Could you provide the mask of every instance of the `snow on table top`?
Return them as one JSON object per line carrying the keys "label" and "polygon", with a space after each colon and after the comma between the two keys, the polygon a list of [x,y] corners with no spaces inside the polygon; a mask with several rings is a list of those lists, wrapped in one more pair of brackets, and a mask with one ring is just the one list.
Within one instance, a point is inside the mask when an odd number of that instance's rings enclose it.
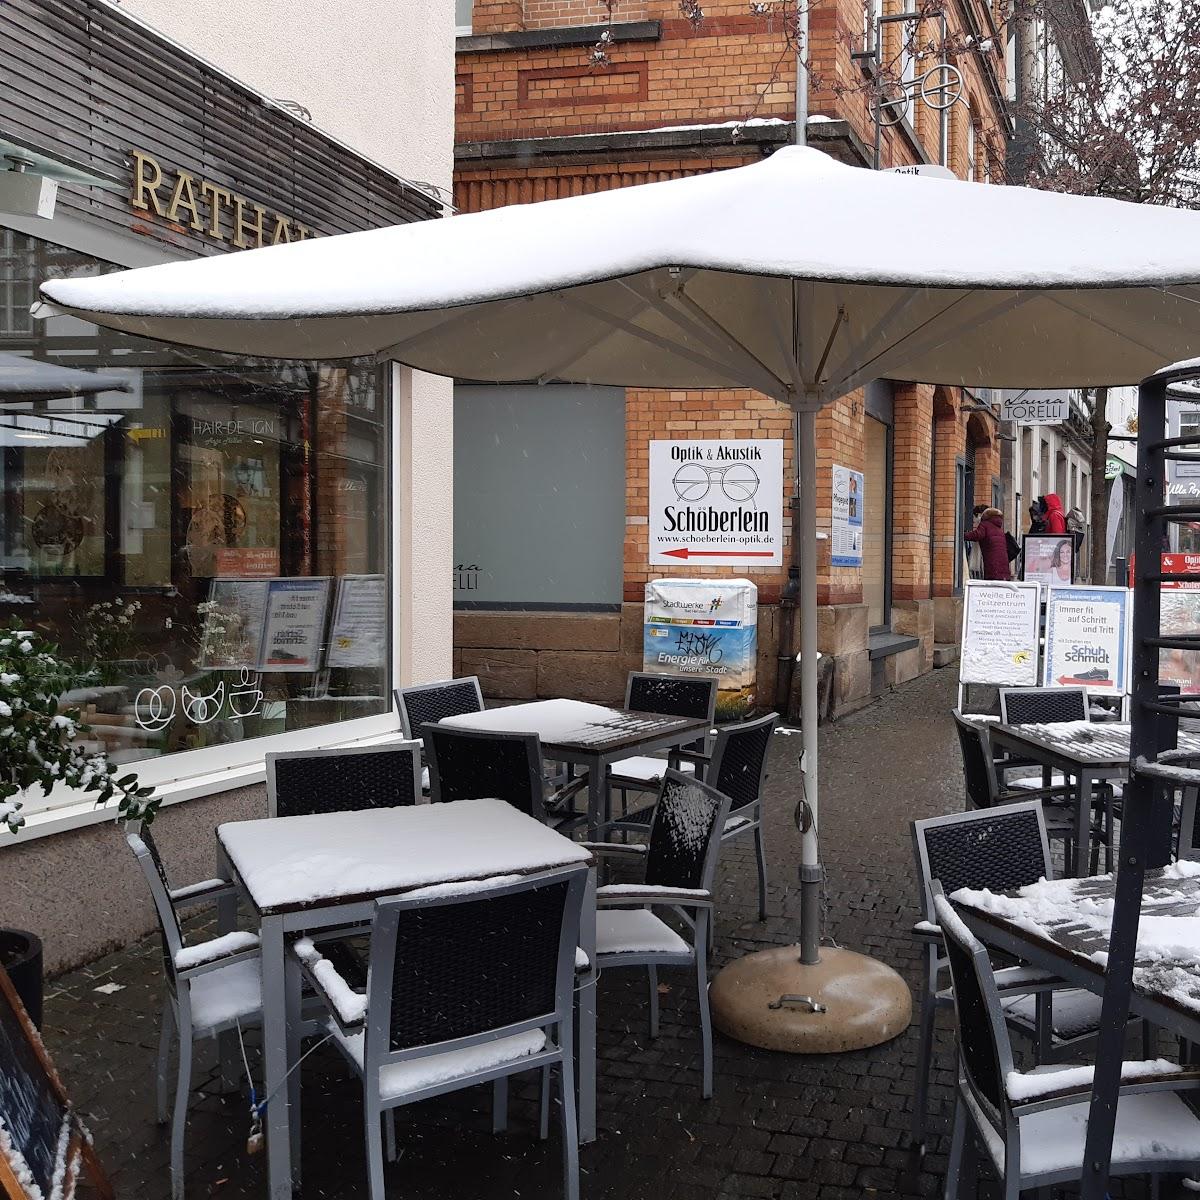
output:
{"label": "snow on table top", "polygon": [[[1141,991],[1165,997],[1193,1011],[1200,1011],[1200,861],[1180,861],[1160,870],[1147,872],[1138,935],[1133,984]],[[1038,938],[1057,944],[1069,953],[1105,966],[1114,905],[1113,875],[1077,879],[1043,880],[1009,893],[995,893],[985,889],[960,889],[950,896],[956,904],[1004,919],[1007,923]]]}
{"label": "snow on table top", "polygon": [[382,895],[432,885],[506,874],[522,874],[590,860],[589,851],[499,799],[480,799],[449,803],[225,823],[218,827],[218,839],[260,911],[280,910],[367,895]]}
{"label": "snow on table top", "polygon": [[565,699],[551,699],[520,704],[444,718],[439,724],[466,729],[537,734],[543,743],[601,745],[607,742],[624,742],[640,733],[652,734],[680,719],[666,717],[656,719],[600,705]]}

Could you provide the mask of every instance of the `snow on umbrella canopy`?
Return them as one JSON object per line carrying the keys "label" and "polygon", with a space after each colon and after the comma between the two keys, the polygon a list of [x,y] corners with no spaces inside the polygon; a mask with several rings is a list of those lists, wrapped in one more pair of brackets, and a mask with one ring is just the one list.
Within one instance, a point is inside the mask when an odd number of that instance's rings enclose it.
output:
{"label": "snow on umbrella canopy", "polygon": [[750,386],[785,399],[809,389],[826,401],[873,377],[1008,388],[1133,383],[1165,362],[1200,353],[1200,214],[1024,189],[877,173],[848,167],[813,149],[785,148],[760,163],[674,180],[84,279],[48,280],[40,292],[53,306],[123,331],[191,345],[262,356],[319,358],[378,353],[424,370],[480,381],[553,380],[664,387]]}

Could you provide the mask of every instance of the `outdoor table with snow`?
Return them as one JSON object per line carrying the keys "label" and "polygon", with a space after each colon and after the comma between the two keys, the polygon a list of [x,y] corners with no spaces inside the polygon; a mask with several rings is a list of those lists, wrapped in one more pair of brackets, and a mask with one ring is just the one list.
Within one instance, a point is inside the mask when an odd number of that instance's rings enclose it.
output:
{"label": "outdoor table with snow", "polygon": [[[228,877],[234,880],[261,922],[264,1095],[277,1098],[264,1112],[272,1200],[290,1200],[299,1126],[299,1074],[288,1075],[299,1034],[288,1022],[288,1011],[298,1012],[297,976],[288,974],[285,935],[371,920],[377,898],[441,886],[468,887],[472,882],[535,873],[591,860],[589,851],[502,801],[483,799],[448,803],[231,822],[217,827],[218,853]],[[580,1140],[594,1137],[594,1006],[591,989],[586,989],[579,1006]],[[582,951],[594,962],[594,902],[588,901],[581,930]]]}
{"label": "outdoor table with snow", "polygon": [[[950,897],[973,932],[984,942],[1013,954],[1035,966],[1050,970],[1075,985],[1103,994],[1115,889],[1112,874],[1079,879],[1044,880],[1012,892],[994,893],[987,890],[959,889]],[[1182,861],[1146,874],[1133,977],[1132,1011],[1159,1027],[1166,1028],[1193,1042],[1200,1041],[1200,862]]]}

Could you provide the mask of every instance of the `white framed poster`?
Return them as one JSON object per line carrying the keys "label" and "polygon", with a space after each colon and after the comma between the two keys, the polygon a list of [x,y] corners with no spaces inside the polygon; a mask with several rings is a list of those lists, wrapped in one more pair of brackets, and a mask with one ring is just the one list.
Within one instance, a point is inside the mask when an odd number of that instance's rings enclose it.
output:
{"label": "white framed poster", "polygon": [[1084,687],[1097,694],[1123,696],[1129,689],[1132,593],[1124,587],[1080,586],[1072,587],[1051,587],[1047,595],[1043,686]]}
{"label": "white framed poster", "polygon": [[970,581],[965,585],[960,661],[960,683],[975,683],[999,686],[1037,686],[1039,678],[1040,585],[1035,582]]}
{"label": "white framed poster", "polygon": [[381,574],[351,574],[339,578],[325,666],[332,668],[382,668],[385,664],[389,641],[387,592],[385,576]]}
{"label": "white framed poster", "polygon": [[863,530],[864,474],[839,465],[833,465],[831,548],[831,565],[861,567],[863,562]]}
{"label": "white framed poster", "polygon": [[266,615],[258,670],[272,672],[314,672],[319,669],[330,584],[330,577],[293,577],[272,579],[268,583]]}
{"label": "white framed poster", "polygon": [[657,441],[649,442],[649,564],[670,565],[693,560],[702,565],[780,566],[783,560],[783,439],[731,440]]}
{"label": "white framed poster", "polygon": [[200,608],[203,618],[198,666],[207,670],[250,670],[255,668],[259,659],[266,613],[268,580],[215,579],[210,583],[208,597]]}

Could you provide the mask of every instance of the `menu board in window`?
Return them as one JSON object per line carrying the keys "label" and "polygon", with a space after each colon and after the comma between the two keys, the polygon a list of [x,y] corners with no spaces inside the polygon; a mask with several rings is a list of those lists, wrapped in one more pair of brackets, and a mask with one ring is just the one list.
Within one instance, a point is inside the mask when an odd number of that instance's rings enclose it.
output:
{"label": "menu board in window", "polygon": [[339,580],[335,613],[331,629],[326,665],[331,668],[379,668],[384,665],[388,642],[388,611],[386,582],[383,574],[369,575],[346,575]]}
{"label": "menu board in window", "polygon": [[266,614],[259,670],[271,672],[316,672],[320,665],[330,581],[328,577],[273,579],[268,584]]}

